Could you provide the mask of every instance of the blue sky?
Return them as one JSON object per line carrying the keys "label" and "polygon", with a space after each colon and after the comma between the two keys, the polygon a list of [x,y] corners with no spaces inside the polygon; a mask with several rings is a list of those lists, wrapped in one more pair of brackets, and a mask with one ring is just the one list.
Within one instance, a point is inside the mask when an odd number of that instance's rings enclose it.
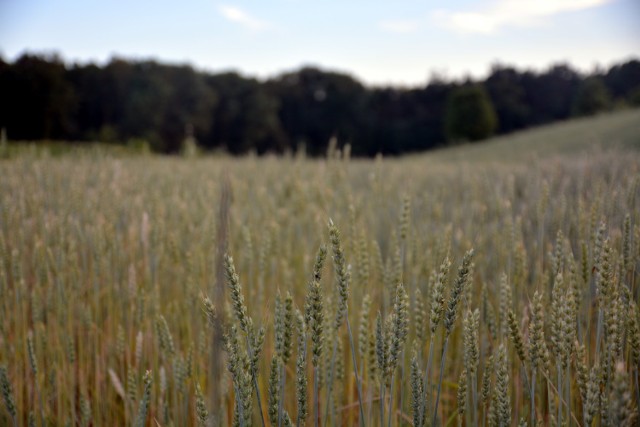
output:
{"label": "blue sky", "polygon": [[167,62],[187,62],[200,69],[215,71],[233,69],[257,77],[267,77],[305,65],[313,65],[346,72],[369,84],[417,85],[426,83],[433,73],[452,78],[468,75],[483,77],[495,62],[542,70],[552,63],[566,61],[585,71],[632,57],[640,57],[640,2],[636,0],[453,0],[449,1],[307,0],[183,0],[179,1],[155,0],[0,0],[0,53],[9,60],[26,50],[34,52],[58,52],[68,61],[107,61],[114,55],[137,58],[153,58]]}

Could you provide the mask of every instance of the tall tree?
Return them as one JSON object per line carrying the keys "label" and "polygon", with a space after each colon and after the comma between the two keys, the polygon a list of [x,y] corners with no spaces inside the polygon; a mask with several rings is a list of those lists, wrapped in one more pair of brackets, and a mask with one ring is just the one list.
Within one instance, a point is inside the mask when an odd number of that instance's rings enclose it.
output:
{"label": "tall tree", "polygon": [[250,150],[254,149],[261,153],[268,151],[282,151],[284,147],[284,137],[278,115],[278,99],[269,93],[261,83],[254,79],[247,79],[236,73],[231,72],[207,77],[207,84],[217,95],[218,101],[211,115],[212,123],[207,144],[211,146],[220,146],[235,154],[245,153]]}
{"label": "tall tree", "polygon": [[527,126],[542,124],[565,119],[571,116],[573,103],[580,81],[580,77],[572,68],[563,64],[554,66],[540,74],[529,72],[525,72],[522,77],[522,86],[525,92],[525,97],[531,113],[527,122]]}
{"label": "tall tree", "polygon": [[446,121],[446,127],[449,138],[454,141],[464,140],[475,141],[487,138],[493,134],[497,127],[497,119],[496,114],[490,99],[485,89],[479,85],[467,85],[459,88],[453,91],[448,102]]}
{"label": "tall tree", "polygon": [[612,66],[603,77],[603,81],[614,99],[620,99],[630,101],[634,92],[640,90],[640,60],[630,60],[622,64]]}
{"label": "tall tree", "polygon": [[495,108],[500,126],[500,132],[509,132],[526,127],[530,114],[530,107],[527,103],[525,92],[521,82],[521,74],[513,68],[506,67],[499,65],[495,65],[492,69],[491,74],[484,83]]}
{"label": "tall tree", "polygon": [[9,138],[16,139],[59,139],[73,133],[76,124],[73,119],[76,111],[76,101],[73,88],[65,78],[65,65],[59,57],[55,56],[42,57],[25,54],[18,58],[12,66],[4,69],[0,86],[4,105],[0,119],[0,127],[6,127]]}
{"label": "tall tree", "polygon": [[305,143],[309,152],[316,155],[323,153],[327,143],[332,136],[336,136],[340,141],[351,142],[357,141],[364,120],[363,115],[366,99],[366,90],[363,85],[347,75],[324,71],[314,68],[304,68],[299,71],[286,74],[269,82],[270,91],[280,100],[279,115],[283,128],[289,137],[288,143],[290,148],[294,148],[300,143]]}

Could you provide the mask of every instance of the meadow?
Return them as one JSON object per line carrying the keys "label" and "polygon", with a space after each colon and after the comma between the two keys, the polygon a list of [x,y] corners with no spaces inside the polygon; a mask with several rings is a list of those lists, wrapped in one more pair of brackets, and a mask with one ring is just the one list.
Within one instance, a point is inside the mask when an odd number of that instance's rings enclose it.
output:
{"label": "meadow", "polygon": [[0,167],[0,426],[207,426],[211,425],[524,426],[638,426],[640,350],[639,284],[640,256],[640,111],[635,110],[559,124],[481,143],[400,158],[350,159],[349,148],[332,142],[324,159],[310,159],[299,153],[277,158],[207,156],[187,158],[129,154],[97,148],[53,154],[49,149],[7,146]]}

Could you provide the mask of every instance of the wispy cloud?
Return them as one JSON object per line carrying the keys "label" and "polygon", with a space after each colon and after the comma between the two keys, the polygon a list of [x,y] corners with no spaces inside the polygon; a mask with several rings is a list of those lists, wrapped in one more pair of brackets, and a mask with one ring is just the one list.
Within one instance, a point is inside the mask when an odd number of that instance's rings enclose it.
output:
{"label": "wispy cloud", "polygon": [[253,16],[241,9],[237,7],[229,5],[220,5],[218,8],[220,14],[227,20],[240,25],[247,29],[254,31],[262,31],[271,28],[272,26],[269,22],[261,20]]}
{"label": "wispy cloud", "polygon": [[454,30],[465,33],[481,33],[488,34],[493,33],[504,27],[513,26],[520,27],[538,25],[542,22],[544,18],[563,13],[582,10],[596,7],[610,2],[613,0],[499,0],[483,10],[463,12],[459,11],[455,12],[440,10],[434,13],[434,19],[439,23]]}
{"label": "wispy cloud", "polygon": [[414,32],[418,30],[419,26],[418,22],[414,21],[402,20],[392,20],[388,21],[384,21],[379,23],[379,27],[383,30],[387,32],[398,33],[410,33]]}

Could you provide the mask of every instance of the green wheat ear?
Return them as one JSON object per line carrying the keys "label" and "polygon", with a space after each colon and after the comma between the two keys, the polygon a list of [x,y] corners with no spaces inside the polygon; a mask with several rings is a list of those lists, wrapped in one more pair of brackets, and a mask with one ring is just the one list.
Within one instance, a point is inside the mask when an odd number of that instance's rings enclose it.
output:
{"label": "green wheat ear", "polygon": [[37,360],[35,352],[35,348],[33,340],[33,332],[29,330],[27,337],[27,348],[28,352],[29,364],[31,368],[34,375],[37,376],[38,371]]}
{"label": "green wheat ear", "polygon": [[514,346],[519,357],[522,363],[527,363],[527,349],[523,339],[522,334],[517,323],[515,315],[512,310],[509,310],[507,316],[507,320],[509,332],[509,336],[513,342]]}
{"label": "green wheat ear", "polygon": [[472,312],[468,311],[463,321],[464,337],[464,365],[470,376],[474,376],[476,374],[479,361],[479,349],[478,336],[480,313],[478,309],[477,309]]}
{"label": "green wheat ear", "polygon": [[371,306],[371,299],[369,294],[365,294],[362,301],[362,307],[361,307],[359,324],[358,333],[358,352],[361,358],[364,358],[368,348],[368,337],[370,325],[369,324],[369,314]]}
{"label": "green wheat ear", "polygon": [[542,294],[536,291],[534,295],[531,311],[529,347],[529,358],[533,370],[534,370],[541,365],[544,358],[544,311],[542,301]]}
{"label": "green wheat ear", "polygon": [[481,395],[481,401],[483,405],[487,405],[488,402],[491,395],[491,378],[493,374],[494,359],[492,354],[491,356],[487,358],[485,362],[484,367],[482,378]]}
{"label": "green wheat ear", "polygon": [[608,420],[612,425],[629,427],[633,426],[638,418],[638,414],[629,385],[628,376],[624,362],[621,361],[616,364],[614,377],[608,401],[609,405],[608,410],[610,414]]}
{"label": "green wheat ear", "polygon": [[418,288],[415,292],[414,317],[414,321],[415,333],[417,340],[421,343],[425,342],[427,337],[426,330],[426,325],[427,315],[423,297],[422,293]]}
{"label": "green wheat ear", "polygon": [[464,415],[466,410],[467,390],[467,370],[463,369],[460,374],[458,379],[457,402],[457,412],[460,426],[462,423],[462,419]]}
{"label": "green wheat ear", "polygon": [[584,418],[584,424],[588,426],[591,425],[593,419],[600,409],[600,368],[596,363],[592,368],[589,374],[589,378],[587,386],[586,400]]}
{"label": "green wheat ear", "polygon": [[312,363],[314,367],[318,368],[322,355],[324,338],[323,334],[324,322],[324,310],[322,296],[322,291],[319,282],[315,281],[310,282],[308,298],[308,311],[307,320],[311,325],[312,357]]}
{"label": "green wheat ear", "polygon": [[270,423],[275,426],[278,425],[278,415],[280,391],[279,392],[280,380],[280,372],[279,357],[273,357],[271,363],[271,367],[268,385],[268,414]]}
{"label": "green wheat ear", "polygon": [[308,383],[306,369],[307,364],[306,333],[306,327],[302,313],[296,308],[296,328],[298,336],[298,344],[297,348],[298,356],[296,360],[296,382],[297,414],[298,425],[304,425],[307,415],[307,387]]}
{"label": "green wheat ear", "polygon": [[439,269],[436,280],[432,289],[430,319],[430,331],[432,335],[435,334],[437,327],[441,320],[444,309],[445,299],[444,291],[447,283],[449,270],[451,263],[449,259],[445,258]]}
{"label": "green wheat ear", "polygon": [[17,426],[17,412],[12,388],[11,384],[8,378],[6,366],[0,366],[0,387],[2,395],[7,411],[11,417],[13,421],[14,426]]}
{"label": "green wheat ear", "polygon": [[414,426],[423,427],[422,406],[422,399],[424,392],[424,384],[421,373],[421,369],[419,365],[417,355],[414,355],[411,360],[410,381],[412,396],[412,409]]}
{"label": "green wheat ear", "polygon": [[176,353],[175,346],[171,332],[170,332],[168,324],[163,315],[159,315],[156,321],[156,325],[159,341],[161,351],[165,353],[167,359],[171,360]]}
{"label": "green wheat ear", "polygon": [[408,296],[402,284],[398,284],[396,288],[396,296],[394,306],[394,315],[391,336],[390,357],[389,364],[391,372],[394,371],[399,361],[400,354],[402,350],[408,334],[409,317],[408,310],[409,303]]}
{"label": "green wheat ear", "polygon": [[205,404],[205,400],[201,390],[200,386],[197,382],[195,386],[196,400],[196,413],[198,422],[201,427],[206,427],[209,418],[209,414]]}
{"label": "green wheat ear", "polygon": [[284,311],[282,305],[282,299],[279,289],[274,300],[274,323],[275,345],[275,350],[277,355],[281,361],[284,361],[285,341],[284,334],[285,336]]}
{"label": "green wheat ear", "polygon": [[507,426],[511,425],[511,410],[509,386],[508,364],[507,353],[504,344],[501,344],[498,350],[496,364],[496,381],[494,399],[494,404],[496,407],[496,412],[499,426]]}
{"label": "green wheat ear", "polygon": [[224,269],[228,287],[229,288],[233,311],[239,324],[241,329],[245,334],[249,334],[252,327],[252,322],[248,314],[238,275],[235,268],[233,258],[227,254],[224,257]]}
{"label": "green wheat ear", "polygon": [[152,376],[150,371],[146,371],[143,378],[144,387],[143,396],[140,403],[137,415],[135,420],[134,427],[144,427],[146,423],[151,397]]}
{"label": "green wheat ear", "polygon": [[283,363],[286,364],[290,358],[292,354],[293,340],[293,298],[290,292],[288,291],[285,297],[284,305],[283,320],[284,331],[283,336],[283,351],[282,355]]}
{"label": "green wheat ear", "polygon": [[634,369],[640,369],[640,322],[638,318],[638,307],[634,301],[630,301],[630,306],[628,316],[628,329],[629,345],[631,349],[631,365],[636,367]]}
{"label": "green wheat ear", "polygon": [[375,342],[376,354],[377,370],[380,376],[380,382],[384,384],[386,382],[387,372],[388,347],[387,332],[381,313],[378,311],[376,319],[376,331]]}
{"label": "green wheat ear", "polygon": [[130,402],[133,403],[137,400],[137,385],[136,370],[129,368],[127,376],[127,397]]}
{"label": "green wheat ear", "polygon": [[336,274],[336,288],[338,297],[334,327],[335,329],[339,329],[347,312],[347,302],[349,293],[350,273],[347,267],[345,256],[342,247],[340,232],[334,224],[332,220],[329,220],[329,236],[333,254],[333,258]]}
{"label": "green wheat ear", "polygon": [[210,325],[214,327],[217,317],[217,316],[215,308],[212,302],[209,298],[208,296],[202,296],[202,300],[204,312],[207,320]]}
{"label": "green wheat ear", "polygon": [[474,254],[473,248],[464,255],[461,266],[459,267],[458,274],[454,282],[445,314],[444,322],[446,333],[446,335],[450,335],[457,316],[457,307],[460,299],[469,279],[471,265]]}

